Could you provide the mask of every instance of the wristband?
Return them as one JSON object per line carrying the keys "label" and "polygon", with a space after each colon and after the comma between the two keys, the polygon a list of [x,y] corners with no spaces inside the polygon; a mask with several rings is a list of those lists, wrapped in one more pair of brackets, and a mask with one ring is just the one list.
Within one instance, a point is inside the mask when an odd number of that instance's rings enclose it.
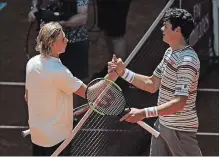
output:
{"label": "wristband", "polygon": [[151,117],[157,117],[158,116],[157,107],[150,107],[143,109],[145,110],[146,118]]}
{"label": "wristband", "polygon": [[135,73],[130,70],[126,69],[125,70],[125,71],[122,77],[121,75],[121,79],[122,78],[128,82],[131,83],[134,79],[134,77]]}

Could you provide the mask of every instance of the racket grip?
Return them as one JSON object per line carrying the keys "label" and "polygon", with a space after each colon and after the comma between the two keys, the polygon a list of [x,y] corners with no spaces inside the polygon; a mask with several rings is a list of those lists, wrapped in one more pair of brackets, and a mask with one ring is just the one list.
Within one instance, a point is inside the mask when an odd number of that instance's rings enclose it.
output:
{"label": "racket grip", "polygon": [[150,126],[144,122],[142,121],[138,121],[137,124],[138,124],[142,127],[149,132],[154,136],[157,138],[160,134],[160,133]]}
{"label": "racket grip", "polygon": [[25,137],[30,134],[30,129],[27,130],[23,131],[22,130],[21,134],[24,138]]}

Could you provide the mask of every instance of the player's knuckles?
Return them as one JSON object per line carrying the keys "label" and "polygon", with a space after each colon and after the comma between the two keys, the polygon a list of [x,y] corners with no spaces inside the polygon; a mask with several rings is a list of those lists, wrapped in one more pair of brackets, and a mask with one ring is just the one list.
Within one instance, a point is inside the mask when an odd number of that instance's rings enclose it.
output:
{"label": "player's knuckles", "polygon": [[125,108],[125,112],[129,112],[131,110],[129,108]]}
{"label": "player's knuckles", "polygon": [[107,66],[112,67],[116,67],[118,66],[114,64],[110,64]]}
{"label": "player's knuckles", "polygon": [[130,114],[128,112],[127,114],[123,116],[123,120],[124,119],[126,120],[130,118]]}
{"label": "player's knuckles", "polygon": [[113,63],[114,62],[110,61],[109,60],[108,65],[112,65]]}
{"label": "player's knuckles", "polygon": [[117,63],[122,63],[122,59],[120,58],[118,58],[117,61]]}
{"label": "player's knuckles", "polygon": [[121,119],[121,120],[125,120],[128,116],[128,114],[125,114]]}
{"label": "player's knuckles", "polygon": [[126,120],[127,122],[134,123],[134,119],[132,117],[128,117]]}
{"label": "player's knuckles", "polygon": [[108,69],[108,73],[111,73],[113,70],[112,69]]}
{"label": "player's knuckles", "polygon": [[108,66],[108,70],[111,71],[115,69],[110,66]]}

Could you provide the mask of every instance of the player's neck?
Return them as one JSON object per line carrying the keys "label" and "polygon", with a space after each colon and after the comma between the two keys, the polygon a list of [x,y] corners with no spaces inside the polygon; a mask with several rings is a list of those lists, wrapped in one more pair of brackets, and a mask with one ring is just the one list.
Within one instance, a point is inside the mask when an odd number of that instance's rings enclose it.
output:
{"label": "player's neck", "polygon": [[52,51],[50,56],[52,57],[59,58],[59,54],[54,52],[53,53]]}
{"label": "player's neck", "polygon": [[188,45],[186,41],[183,39],[179,39],[181,40],[175,40],[173,43],[169,44],[173,51],[180,49],[182,49]]}

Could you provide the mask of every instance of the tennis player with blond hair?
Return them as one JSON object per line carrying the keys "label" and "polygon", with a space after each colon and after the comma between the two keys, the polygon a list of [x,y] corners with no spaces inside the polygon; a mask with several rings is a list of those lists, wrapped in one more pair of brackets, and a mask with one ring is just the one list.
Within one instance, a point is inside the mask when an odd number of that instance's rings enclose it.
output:
{"label": "tennis player with blond hair", "polygon": [[[64,140],[68,137],[73,128],[73,115],[72,111],[73,107],[73,100],[72,92],[82,97],[84,97],[86,86],[82,81],[73,76],[69,70],[62,64],[59,58],[59,54],[64,53],[68,41],[64,33],[62,27],[57,22],[52,22],[44,25],[41,29],[37,38],[37,43],[36,50],[40,52],[40,54],[35,56],[28,61],[26,68],[26,86],[25,98],[28,104],[29,121],[28,121],[31,133],[31,140],[33,144],[33,156],[48,156],[52,154],[61,143]],[[66,150],[62,155],[68,155]]]}
{"label": "tennis player with blond hair", "polygon": [[[87,86],[80,80],[72,75],[72,73],[60,62],[59,55],[64,52],[68,41],[60,24],[56,22],[51,22],[42,26],[38,34],[36,50],[40,52],[40,54],[35,56],[28,61],[26,68],[25,100],[27,101],[28,107],[29,121],[28,121],[30,130],[31,138],[33,145],[33,156],[50,156],[61,144],[70,135],[73,128],[73,93],[85,98],[85,93]],[[68,145],[60,155],[70,155],[69,152],[70,145]],[[117,77],[115,73],[112,73],[105,78],[111,80]],[[100,85],[97,85],[89,88],[95,90]],[[101,87],[106,84],[100,83]]]}

